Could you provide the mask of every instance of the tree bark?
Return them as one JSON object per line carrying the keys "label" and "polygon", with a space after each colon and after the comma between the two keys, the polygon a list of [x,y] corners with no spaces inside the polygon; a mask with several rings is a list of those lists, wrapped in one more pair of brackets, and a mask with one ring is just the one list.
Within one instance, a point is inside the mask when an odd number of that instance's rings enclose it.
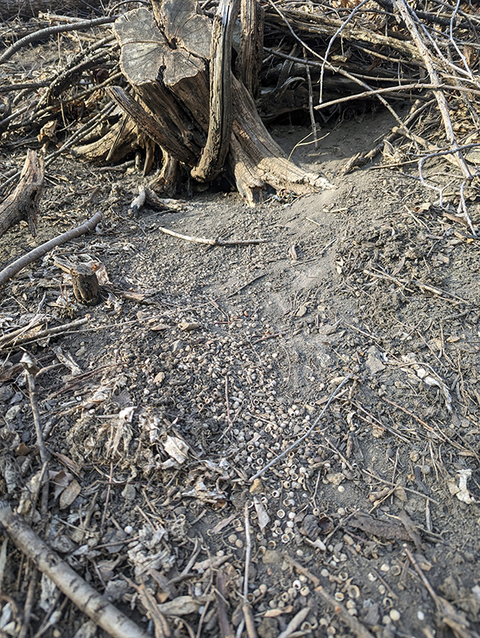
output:
{"label": "tree bark", "polygon": [[28,222],[30,232],[32,236],[36,236],[37,224],[38,204],[43,191],[44,178],[43,165],[43,158],[38,158],[34,150],[28,149],[24,166],[21,173],[19,182],[14,192],[5,199],[0,205],[0,237],[11,227],[23,219]]}
{"label": "tree bark", "polygon": [[215,23],[201,13],[196,0],[152,0],[153,14],[143,7],[127,13],[115,22],[114,31],[121,48],[121,69],[135,94],[135,98],[116,86],[109,92],[121,107],[147,135],[158,143],[167,157],[188,166],[192,177],[201,181],[211,180],[223,170],[228,170],[233,174],[239,191],[251,206],[261,198],[264,189],[289,190],[296,194],[303,194],[330,186],[323,178],[306,172],[290,162],[268,133],[257,112],[253,98],[257,81],[250,69],[258,69],[259,47],[258,23],[262,14],[253,0],[243,0],[243,23],[248,26],[248,33],[244,36],[237,73],[247,83],[248,87],[231,73],[231,31],[235,6],[226,0],[220,1]]}

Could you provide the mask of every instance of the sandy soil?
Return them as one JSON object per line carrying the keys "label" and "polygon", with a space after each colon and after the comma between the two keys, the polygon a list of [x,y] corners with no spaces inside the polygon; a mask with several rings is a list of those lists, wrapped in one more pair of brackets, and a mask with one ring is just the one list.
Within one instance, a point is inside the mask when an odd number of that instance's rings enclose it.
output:
{"label": "sandy soil", "polygon": [[[300,610],[306,609],[294,636],[361,635],[341,617],[357,618],[373,636],[450,636],[452,623],[440,599],[433,600],[419,574],[470,623],[469,631],[480,631],[479,453],[479,309],[480,257],[478,240],[434,205],[436,194],[423,188],[410,164],[401,171],[374,164],[343,177],[342,169],[353,153],[373,147],[394,123],[383,113],[357,115],[323,131],[320,146],[296,145],[309,131],[292,126],[275,127],[272,132],[296,162],[322,172],[336,188],[297,200],[273,198],[251,210],[234,193],[202,192],[187,201],[182,210],[167,212],[145,208],[134,218],[128,208],[143,178],[133,170],[104,171],[64,158],[49,168],[38,237],[34,241],[22,225],[0,238],[0,262],[4,265],[25,251],[102,210],[105,218],[96,232],[64,245],[19,275],[1,292],[0,323],[2,333],[26,324],[38,312],[50,327],[88,316],[81,329],[1,350],[0,421],[2,492],[12,504],[31,499],[32,479],[41,469],[24,375],[11,372],[26,350],[47,370],[38,378],[39,409],[46,434],[52,488],[45,520],[34,512],[32,525],[78,572],[141,625],[153,631],[137,592],[123,577],[151,589],[175,636],[219,636],[216,573],[226,575],[227,614],[235,629],[240,621],[245,567],[249,567],[248,597],[259,636],[277,637]],[[74,300],[70,279],[53,262],[58,256],[104,264],[111,284],[96,307],[85,307]],[[50,606],[60,612],[43,636],[91,636],[85,617],[72,604],[48,590],[44,579],[37,591],[31,624],[38,631]],[[32,568],[9,543],[7,567],[2,571],[3,610],[11,596],[17,606],[9,622],[20,619]],[[266,241],[255,246],[208,247],[162,234],[160,226],[194,237]],[[0,159],[0,172],[22,157],[5,153]],[[341,613],[326,602],[318,587],[344,606]],[[77,362],[76,374],[61,364],[61,353]],[[142,303],[126,299],[121,291],[143,293]],[[474,223],[480,220],[478,205],[472,201],[470,211]],[[266,471],[264,467],[297,442],[296,446]],[[251,524],[250,547],[246,536],[245,511]],[[79,484],[71,500],[64,486]],[[326,401],[344,384],[321,418]],[[447,170],[433,165],[429,173]]]}

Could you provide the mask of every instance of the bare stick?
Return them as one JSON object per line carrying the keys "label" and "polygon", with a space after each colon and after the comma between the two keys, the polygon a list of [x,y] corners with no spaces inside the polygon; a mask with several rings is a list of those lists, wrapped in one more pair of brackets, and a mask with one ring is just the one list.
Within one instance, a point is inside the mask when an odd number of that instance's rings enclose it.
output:
{"label": "bare stick", "polygon": [[24,268],[31,263],[42,257],[51,250],[57,246],[61,245],[72,239],[82,235],[92,230],[102,220],[102,213],[98,212],[91,218],[79,226],[64,233],[34,249],[8,266],[0,272],[0,287],[16,275]]}
{"label": "bare stick", "polygon": [[345,607],[339,603],[329,594],[324,590],[322,586],[319,586],[314,589],[323,599],[326,602],[332,607],[335,613],[336,613],[358,638],[374,638],[373,634],[368,631],[364,625],[353,616],[350,615]]}
{"label": "bare stick", "polygon": [[216,594],[218,609],[218,616],[221,638],[234,638],[233,630],[228,619],[226,603],[226,579],[223,571],[219,570],[216,577]]}
{"label": "bare stick", "polygon": [[92,587],[88,584],[42,540],[24,521],[20,516],[16,514],[7,506],[1,506],[0,511],[0,522],[4,527],[11,540],[36,566],[40,571],[48,576],[64,594],[98,625],[108,633],[115,638],[151,638],[146,632],[119,610],[111,604]]}
{"label": "bare stick", "polygon": [[33,335],[23,334],[22,333],[30,330],[35,326],[31,325],[21,330],[23,332],[19,334],[18,330],[14,331],[14,333],[5,335],[0,338],[0,349],[10,348],[25,343],[29,343],[48,336],[52,336],[62,334],[70,330],[81,326],[89,322],[90,316],[88,316],[78,320],[52,328],[45,329]]}
{"label": "bare stick", "polygon": [[311,611],[310,607],[305,607],[299,611],[288,624],[285,630],[280,633],[277,638],[288,638],[291,634],[297,630]]}
{"label": "bare stick", "polygon": [[48,471],[48,462],[49,458],[45,444],[41,424],[36,391],[35,376],[39,372],[39,368],[30,355],[25,352],[20,362],[23,366],[26,372],[28,383],[29,395],[32,411],[37,441],[38,446],[45,476],[42,487],[42,496],[41,511],[42,519],[46,520],[48,504],[48,492],[49,488]]}
{"label": "bare stick", "polygon": [[19,50],[32,42],[57,33],[79,30],[86,29],[103,24],[112,23],[116,20],[118,16],[109,16],[105,17],[73,23],[74,24],[59,25],[38,30],[22,38],[9,47],[0,57],[0,64],[1,64],[7,61]]}
{"label": "bare stick", "polygon": [[299,439],[286,449],[286,450],[276,457],[249,479],[252,482],[281,459],[282,458],[303,441],[311,434],[331,403],[338,394],[345,383],[352,378],[352,375],[347,375],[337,387],[328,400],[320,414],[306,433]]}
{"label": "bare stick", "polygon": [[[431,54],[421,37],[417,27],[411,15],[411,10],[405,0],[394,0],[396,5],[424,61],[432,83],[435,87],[440,87],[441,83],[432,60]],[[448,141],[452,144],[455,151],[458,147],[449,113],[448,101],[442,91],[435,91],[435,95],[442,117]],[[457,151],[456,157],[463,174],[468,179],[472,177],[469,169],[462,155],[461,151]]]}
{"label": "bare stick", "polygon": [[31,615],[35,601],[35,591],[37,584],[37,579],[38,571],[35,567],[31,576],[27,592],[26,601],[25,600],[23,619],[22,626],[17,638],[26,638],[27,636],[29,625]]}
{"label": "bare stick", "polygon": [[245,564],[243,595],[243,607],[242,607],[248,638],[257,638],[251,606],[248,600],[249,580],[250,565],[252,545],[251,541],[250,524],[248,506],[248,502],[245,506],[244,514],[245,522],[245,541],[246,545]]}
{"label": "bare stick", "polygon": [[[183,235],[164,227],[157,227],[157,229],[166,234],[188,241],[214,246],[220,246],[253,245],[267,242],[269,240],[263,239],[239,240],[222,240],[218,238],[213,239],[196,237],[193,236]],[[1,285],[1,278],[0,283]]]}
{"label": "bare stick", "polygon": [[392,86],[393,87],[385,87],[377,89],[372,89],[359,93],[346,96],[316,105],[314,110],[320,110],[331,106],[350,101],[387,93],[394,93],[400,91],[408,91],[418,89],[418,90],[433,89],[437,89],[441,88],[430,84],[426,84],[418,82],[412,84]]}

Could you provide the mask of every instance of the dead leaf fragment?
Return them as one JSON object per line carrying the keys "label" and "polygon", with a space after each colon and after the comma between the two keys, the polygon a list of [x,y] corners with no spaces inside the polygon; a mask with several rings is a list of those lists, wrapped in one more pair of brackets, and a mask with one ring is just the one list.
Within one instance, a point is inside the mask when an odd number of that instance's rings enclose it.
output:
{"label": "dead leaf fragment", "polygon": [[196,322],[183,321],[178,324],[178,328],[179,328],[184,331],[192,331],[200,328],[200,323]]}
{"label": "dead leaf fragment", "polygon": [[455,496],[462,502],[469,504],[475,502],[475,498],[472,496],[467,487],[467,481],[471,476],[472,472],[469,468],[464,470],[458,470],[459,479],[458,486],[454,477],[450,478],[447,482],[447,486],[451,495]]}
{"label": "dead leaf fragment", "polygon": [[177,437],[167,435],[163,442],[163,447],[165,452],[180,465],[186,461],[188,457],[188,446],[184,441]]}
{"label": "dead leaf fragment", "polygon": [[254,497],[254,504],[258,518],[258,522],[261,532],[266,527],[270,520],[270,518],[264,505],[257,497]]}
{"label": "dead leaf fragment", "polygon": [[61,492],[59,500],[59,505],[60,509],[64,509],[70,506],[81,492],[81,487],[79,483],[74,479],[69,483],[66,489]]}
{"label": "dead leaf fragment", "polygon": [[158,611],[165,615],[184,616],[189,614],[198,613],[199,609],[206,602],[200,598],[194,598],[191,596],[186,595],[184,596],[180,596],[173,600],[161,604],[157,604]]}
{"label": "dead leaf fragment", "polygon": [[263,484],[261,480],[259,479],[255,479],[252,483],[252,484],[249,491],[253,495],[262,493],[264,490]]}

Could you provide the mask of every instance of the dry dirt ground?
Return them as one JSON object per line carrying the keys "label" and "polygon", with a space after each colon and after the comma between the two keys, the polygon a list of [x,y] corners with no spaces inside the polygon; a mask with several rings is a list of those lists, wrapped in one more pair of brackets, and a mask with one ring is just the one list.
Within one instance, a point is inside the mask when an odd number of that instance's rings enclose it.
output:
{"label": "dry dirt ground", "polygon": [[[342,177],[342,168],[353,153],[373,147],[392,125],[389,115],[358,114],[325,130],[318,150],[309,144],[295,147],[293,160],[323,172],[336,188],[300,199],[272,198],[251,210],[234,193],[198,192],[179,211],[163,212],[145,207],[133,218],[129,206],[143,178],[132,169],[105,171],[64,158],[49,168],[37,240],[30,238],[22,225],[0,238],[0,260],[3,264],[102,210],[105,218],[95,232],[68,243],[25,270],[0,292],[1,333],[26,324],[39,312],[51,328],[86,316],[89,320],[77,330],[0,350],[3,383],[0,387],[1,492],[15,506],[21,501],[32,525],[76,571],[147,630],[154,632],[135,586],[146,583],[175,636],[219,636],[218,572],[225,574],[226,611],[235,633],[241,620],[245,570],[248,566],[248,595],[258,636],[275,638],[302,611],[294,636],[452,636],[451,626],[480,633],[479,526],[480,475],[479,244],[465,227],[444,215],[417,179],[414,164],[399,170],[380,167],[380,161]],[[94,636],[92,625],[64,596],[49,589],[44,577],[35,591],[29,636]],[[25,379],[21,371],[11,372],[26,350],[46,369],[38,378],[38,398],[48,451],[51,490],[46,519],[28,509],[41,467]],[[33,568],[9,542],[3,572],[0,627],[16,637]],[[103,264],[111,284],[96,307],[77,304],[68,277],[53,262],[57,256]],[[264,244],[210,247],[162,234],[160,225],[190,236],[235,240],[262,239]],[[280,126],[271,131],[289,153],[309,131],[296,126]],[[23,162],[22,155],[2,154],[0,172]],[[252,482],[251,478],[296,442],[296,446]],[[474,224],[480,221],[479,206],[472,200],[469,208]],[[368,634],[346,624],[344,617],[357,618]],[[61,357],[70,356],[79,367],[73,374]],[[142,293],[143,301],[128,299],[121,291]],[[330,606],[321,593],[326,591],[341,607]],[[439,164],[428,169],[430,175],[449,170]],[[326,401],[344,383],[320,419]],[[246,513],[250,524],[250,543],[246,534]]]}

